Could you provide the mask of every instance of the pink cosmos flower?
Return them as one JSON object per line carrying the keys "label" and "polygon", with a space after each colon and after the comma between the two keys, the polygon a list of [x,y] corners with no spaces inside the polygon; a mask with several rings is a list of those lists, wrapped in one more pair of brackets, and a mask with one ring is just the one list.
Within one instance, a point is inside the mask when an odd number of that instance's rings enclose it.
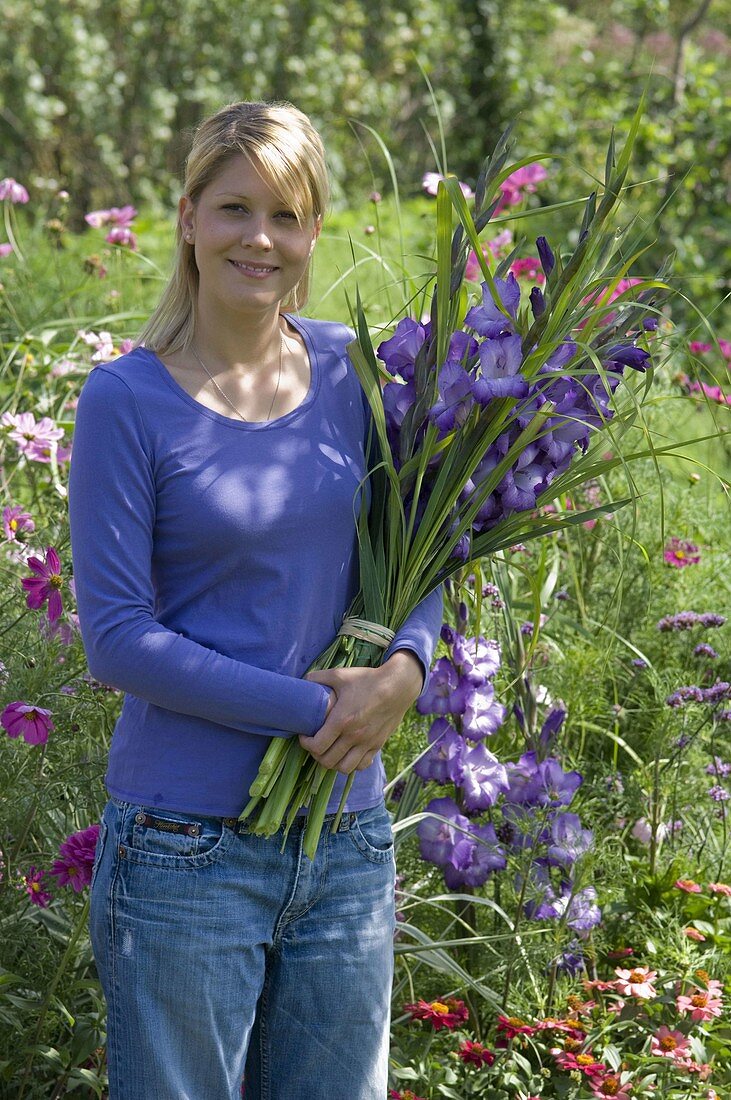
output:
{"label": "pink cosmos flower", "polygon": [[517,278],[523,278],[528,279],[537,284],[543,284],[545,281],[545,276],[542,270],[539,259],[535,258],[522,258],[514,261],[510,269]]}
{"label": "pink cosmos flower", "polygon": [[731,885],[720,883],[708,883],[708,889],[713,893],[723,895],[727,897],[731,897]]}
{"label": "pink cosmos flower", "polygon": [[[483,254],[486,258],[490,252],[496,258],[501,257],[504,249],[509,248],[513,240],[513,233],[507,229],[481,246]],[[482,281],[482,273],[476,253],[472,250],[469,254],[465,271],[465,278],[470,281],[477,282]]]}
{"label": "pink cosmos flower", "polygon": [[133,349],[134,345],[134,341],[128,338],[121,341],[119,348],[119,354],[124,355],[128,353]]}
{"label": "pink cosmos flower", "polygon": [[678,879],[673,886],[687,893],[702,893],[702,887],[697,883],[692,880]]}
{"label": "pink cosmos flower", "polygon": [[9,177],[0,180],[0,200],[8,200],[13,204],[19,203],[23,204],[29,202],[29,196],[27,190],[14,179]]}
{"label": "pink cosmos flower", "polygon": [[631,996],[637,999],[652,999],[657,996],[653,983],[658,974],[646,967],[638,967],[631,970],[615,968],[618,979],[614,984],[617,992],[624,997]]}
{"label": "pink cosmos flower", "polygon": [[28,894],[32,903],[41,908],[46,908],[52,900],[52,895],[46,890],[44,880],[48,878],[48,873],[42,870],[38,870],[32,865],[25,875],[21,876],[21,888],[24,888]]}
{"label": "pink cosmos flower", "polygon": [[691,1020],[696,1022],[709,1020],[720,1015],[722,1010],[722,987],[719,981],[711,979],[707,984],[707,989],[695,988],[688,993],[679,995],[676,999],[676,1007],[681,1016],[690,1015]]}
{"label": "pink cosmos flower", "polygon": [[533,163],[517,170],[500,184],[501,196],[494,214],[498,214],[508,206],[514,206],[521,202],[525,194],[535,192],[537,183],[547,178],[548,173],[541,164]]}
{"label": "pink cosmos flower", "polygon": [[[436,196],[438,188],[439,181],[445,178],[441,174],[433,172],[427,172],[423,174],[422,183],[422,187],[429,195]],[[471,188],[466,184],[460,181],[459,186],[466,199],[474,198],[474,193]]]}
{"label": "pink cosmos flower", "polygon": [[685,936],[695,942],[705,942],[706,938],[700,931],[693,927],[687,927],[683,930]]}
{"label": "pink cosmos flower", "polygon": [[710,400],[723,405],[731,405],[731,394],[726,395],[720,386],[712,386],[704,382],[688,382],[687,376],[683,376],[681,380],[686,386],[690,393],[702,394]]}
{"label": "pink cosmos flower", "polygon": [[30,513],[25,512],[21,506],[8,506],[3,509],[3,525],[6,539],[9,541],[22,541],[17,537],[25,531],[31,534],[35,529],[35,525]]}
{"label": "pink cosmos flower", "polygon": [[61,843],[59,850],[61,858],[55,861],[50,871],[58,880],[60,886],[71,885],[73,889],[77,893],[90,884],[96,846],[99,833],[99,824],[96,823],[71,835]]}
{"label": "pink cosmos flower", "polygon": [[663,554],[665,562],[675,567],[680,568],[698,563],[701,557],[699,549],[694,543],[676,537],[672,537],[664,548]]}
{"label": "pink cosmos flower", "polygon": [[126,226],[114,226],[104,239],[108,243],[115,244],[126,247],[133,251],[138,250],[138,245],[136,236],[130,228]]}
{"label": "pink cosmos flower", "polygon": [[55,728],[51,718],[52,711],[20,701],[14,701],[6,706],[0,715],[0,724],[6,731],[9,738],[16,738],[22,735],[26,743],[33,745],[45,744],[48,739],[48,733]]}
{"label": "pink cosmos flower", "polygon": [[8,242],[2,242],[0,245],[0,258],[4,258],[12,254],[14,250],[12,245]]}
{"label": "pink cosmos flower", "polygon": [[684,1062],[690,1055],[689,1039],[680,1031],[669,1029],[666,1025],[662,1025],[651,1039],[651,1054],[670,1059],[676,1062]]}
{"label": "pink cosmos flower", "polygon": [[61,440],[64,434],[63,429],[56,427],[55,423],[50,417],[43,417],[40,421],[36,422],[34,415],[29,412],[14,414],[7,412],[0,419],[0,424],[12,428],[7,436],[15,442],[20,452],[24,454],[29,458],[35,458],[34,449],[50,446],[50,442]]}
{"label": "pink cosmos flower", "polygon": [[47,547],[44,562],[35,556],[28,559],[28,567],[37,575],[30,578],[22,578],[21,583],[27,593],[26,602],[29,609],[40,610],[48,600],[47,614],[49,621],[53,623],[61,616],[63,609],[60,590],[63,584],[63,579],[61,575],[61,564],[57,551],[52,547]]}
{"label": "pink cosmos flower", "polygon": [[125,228],[129,226],[138,213],[134,206],[128,204],[120,208],[114,207],[104,210],[99,210],[90,212],[85,215],[85,221],[91,226],[95,228],[100,228],[107,225],[111,225]]}
{"label": "pink cosmos flower", "polygon": [[98,334],[92,331],[79,330],[77,334],[85,343],[94,348],[94,353],[91,358],[93,362],[98,362],[110,359],[114,357],[114,345],[112,337],[110,333],[106,331],[102,331]]}

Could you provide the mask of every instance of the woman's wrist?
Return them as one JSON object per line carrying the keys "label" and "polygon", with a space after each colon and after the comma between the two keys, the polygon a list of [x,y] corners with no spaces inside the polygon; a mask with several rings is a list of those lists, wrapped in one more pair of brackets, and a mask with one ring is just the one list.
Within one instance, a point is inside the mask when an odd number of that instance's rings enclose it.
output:
{"label": "woman's wrist", "polygon": [[422,692],[424,685],[424,671],[422,663],[418,657],[412,650],[400,649],[393,653],[381,667],[393,678],[393,682],[397,689],[412,697],[411,704],[415,701]]}

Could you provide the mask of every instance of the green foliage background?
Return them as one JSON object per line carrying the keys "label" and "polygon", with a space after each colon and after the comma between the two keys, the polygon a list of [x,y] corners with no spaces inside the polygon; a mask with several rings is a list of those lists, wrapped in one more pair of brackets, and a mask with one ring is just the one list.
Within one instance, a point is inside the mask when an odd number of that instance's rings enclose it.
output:
{"label": "green foliage background", "polygon": [[[161,204],[168,209],[176,194],[191,131],[202,116],[228,101],[244,98],[289,99],[311,115],[327,140],[337,208],[363,197],[374,185],[384,192],[390,187],[386,165],[368,128],[376,130],[390,149],[402,190],[418,193],[422,172],[436,168],[440,156],[436,117],[424,73],[430,78],[448,138],[449,169],[473,183],[481,161],[509,120],[517,119],[518,153],[540,149],[563,158],[542,195],[544,202],[591,188],[580,165],[600,163],[610,125],[631,117],[642,89],[648,84],[649,103],[635,157],[634,180],[661,178],[662,187],[647,189],[658,205],[674,196],[654,227],[658,237],[647,262],[655,267],[667,252],[676,251],[676,276],[690,280],[684,291],[713,308],[711,323],[729,317],[718,304],[728,288],[731,253],[724,227],[731,183],[730,0],[613,0],[600,6],[585,0],[511,0],[511,4],[488,0],[304,0],[266,5],[243,0],[234,5],[215,0],[8,0],[3,9],[5,33],[0,39],[0,170],[49,195],[62,186],[71,192],[71,225],[79,229],[85,211],[112,203]],[[657,211],[644,200],[637,216],[647,220]]]}

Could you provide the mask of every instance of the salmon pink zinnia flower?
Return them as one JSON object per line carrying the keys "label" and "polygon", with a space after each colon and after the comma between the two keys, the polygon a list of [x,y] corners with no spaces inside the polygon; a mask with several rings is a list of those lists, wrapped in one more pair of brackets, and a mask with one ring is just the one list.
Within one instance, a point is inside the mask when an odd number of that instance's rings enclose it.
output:
{"label": "salmon pink zinnia flower", "polygon": [[622,1084],[619,1076],[611,1074],[600,1080],[590,1080],[593,1095],[601,1100],[605,1098],[614,1098],[614,1100],[630,1100],[629,1094],[631,1089],[631,1085],[628,1081]]}
{"label": "salmon pink zinnia flower", "polygon": [[646,967],[639,967],[632,970],[618,968],[614,969],[619,979],[614,983],[616,991],[624,997],[631,996],[640,999],[653,999],[657,994],[652,983],[658,974]]}
{"label": "salmon pink zinnia flower", "polygon": [[676,999],[676,1005],[678,1012],[682,1015],[690,1015],[691,1020],[698,1022],[708,1020],[721,1015],[722,1005],[721,982],[711,979],[707,982],[707,989],[696,988],[688,993],[679,995]]}
{"label": "salmon pink zinnia flower", "polygon": [[662,1025],[651,1039],[651,1053],[657,1056],[664,1057],[679,1062],[683,1062],[690,1056],[689,1040],[681,1031],[669,1029],[666,1025]]}

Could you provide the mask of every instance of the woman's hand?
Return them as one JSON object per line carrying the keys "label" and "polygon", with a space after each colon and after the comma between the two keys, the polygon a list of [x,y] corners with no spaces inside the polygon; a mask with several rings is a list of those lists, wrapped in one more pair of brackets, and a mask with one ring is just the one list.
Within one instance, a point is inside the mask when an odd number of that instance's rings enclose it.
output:
{"label": "woman's hand", "polygon": [[369,767],[376,755],[392,732],[397,728],[406,712],[421,692],[423,685],[423,665],[410,650],[398,650],[382,665],[375,668],[357,667],[311,671],[305,678],[333,688],[336,696],[331,698],[323,725],[314,736],[299,736],[300,745],[312,755],[319,764],[346,774]]}

